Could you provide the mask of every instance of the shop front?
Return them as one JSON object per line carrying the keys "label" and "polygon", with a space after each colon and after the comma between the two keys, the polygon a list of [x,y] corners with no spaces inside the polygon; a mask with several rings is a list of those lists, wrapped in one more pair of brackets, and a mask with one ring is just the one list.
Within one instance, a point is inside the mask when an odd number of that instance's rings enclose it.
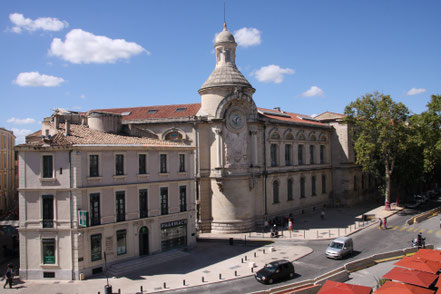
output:
{"label": "shop front", "polygon": [[172,221],[164,223],[161,223],[161,250],[162,252],[177,248],[187,247],[187,219],[183,219],[181,220]]}

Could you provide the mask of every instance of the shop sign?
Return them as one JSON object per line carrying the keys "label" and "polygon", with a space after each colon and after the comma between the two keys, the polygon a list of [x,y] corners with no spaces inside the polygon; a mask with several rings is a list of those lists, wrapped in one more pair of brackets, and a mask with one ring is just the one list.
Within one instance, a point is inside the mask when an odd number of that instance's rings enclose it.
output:
{"label": "shop sign", "polygon": [[188,224],[187,223],[187,219],[181,219],[183,220],[169,221],[171,222],[161,223],[161,229],[164,229],[179,226]]}
{"label": "shop sign", "polygon": [[44,263],[47,264],[55,264],[55,256],[44,256]]}
{"label": "shop sign", "polygon": [[78,213],[79,226],[82,227],[87,227],[88,223],[88,212],[83,210],[79,210]]}

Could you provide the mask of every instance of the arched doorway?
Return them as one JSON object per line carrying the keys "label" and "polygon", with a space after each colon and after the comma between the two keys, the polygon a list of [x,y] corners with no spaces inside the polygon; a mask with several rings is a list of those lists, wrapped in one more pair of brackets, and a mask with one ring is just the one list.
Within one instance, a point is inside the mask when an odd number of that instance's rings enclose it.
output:
{"label": "arched doorway", "polygon": [[140,228],[139,233],[139,254],[140,256],[149,254],[149,247],[148,230],[146,226],[144,226]]}

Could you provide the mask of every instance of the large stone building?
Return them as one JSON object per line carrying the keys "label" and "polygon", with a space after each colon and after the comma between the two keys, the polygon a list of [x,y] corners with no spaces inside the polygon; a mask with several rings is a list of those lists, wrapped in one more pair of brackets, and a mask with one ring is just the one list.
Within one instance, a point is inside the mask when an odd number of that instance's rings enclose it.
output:
{"label": "large stone building", "polygon": [[120,135],[121,115],[93,112],[84,115],[57,112],[42,123],[42,130],[28,136],[26,144],[16,146],[19,153],[19,198],[20,276],[24,279],[79,279],[81,272],[86,276],[103,271],[105,254],[109,265],[132,258],[194,245],[196,241],[194,192],[194,147],[177,143],[154,139]]}
{"label": "large stone building", "polygon": [[[42,130],[28,137],[27,144],[20,146],[20,263],[25,278],[40,278],[53,275],[60,278],[77,278],[80,271],[88,274],[102,267],[102,251],[110,252],[110,263],[151,252],[158,252],[177,246],[194,244],[196,231],[224,233],[249,231],[263,224],[265,219],[309,212],[327,205],[349,205],[362,201],[372,184],[354,163],[354,154],[347,125],[343,122],[343,115],[326,112],[315,118],[286,111],[279,108],[269,109],[258,108],[253,101],[254,89],[236,66],[236,41],[224,24],[224,30],[215,38],[216,65],[214,70],[199,90],[202,103],[91,110],[87,113],[56,113],[42,124]],[[79,227],[77,210],[88,212],[90,225],[84,228]],[[140,198],[143,190],[148,190],[148,213],[144,216]],[[163,202],[163,188],[168,188],[170,200],[166,206]],[[186,187],[185,197],[188,207],[182,210],[182,187]],[[147,230],[148,248],[142,246],[141,236]],[[126,198],[125,212],[121,213],[121,197]],[[150,170],[141,172],[140,162]],[[41,252],[40,256],[30,252]],[[170,242],[167,236],[174,236]]]}
{"label": "large stone building", "polygon": [[16,202],[16,176],[14,148],[15,146],[15,137],[12,131],[7,130],[3,128],[0,128],[0,215],[6,213],[10,210],[15,208]]}

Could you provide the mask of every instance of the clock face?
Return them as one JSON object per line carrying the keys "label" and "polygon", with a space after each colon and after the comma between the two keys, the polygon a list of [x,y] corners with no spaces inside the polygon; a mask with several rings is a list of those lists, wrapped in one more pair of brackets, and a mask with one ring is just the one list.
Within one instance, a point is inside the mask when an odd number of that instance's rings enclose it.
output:
{"label": "clock face", "polygon": [[230,114],[229,121],[230,125],[235,129],[239,129],[243,127],[245,123],[245,119],[243,114],[242,113],[238,111],[235,111]]}

